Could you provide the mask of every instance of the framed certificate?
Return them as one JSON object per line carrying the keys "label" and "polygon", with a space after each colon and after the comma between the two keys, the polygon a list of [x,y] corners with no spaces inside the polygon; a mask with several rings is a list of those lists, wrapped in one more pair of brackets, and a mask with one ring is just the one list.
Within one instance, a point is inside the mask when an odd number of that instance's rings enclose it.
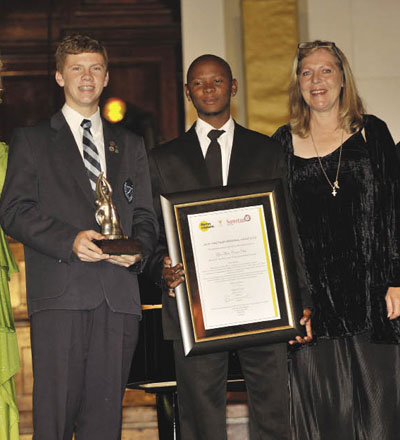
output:
{"label": "framed certificate", "polygon": [[185,282],[175,289],[179,317],[185,355],[213,352],[277,342],[287,341],[305,332],[299,322],[302,312],[291,232],[289,225],[286,194],[281,179],[264,182],[161,195],[161,202],[169,253],[174,265],[182,261],[185,273]]}

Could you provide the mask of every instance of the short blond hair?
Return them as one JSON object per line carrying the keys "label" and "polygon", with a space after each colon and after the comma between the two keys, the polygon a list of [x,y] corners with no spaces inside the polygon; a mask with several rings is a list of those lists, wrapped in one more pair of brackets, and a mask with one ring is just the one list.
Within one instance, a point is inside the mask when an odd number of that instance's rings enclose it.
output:
{"label": "short blond hair", "polygon": [[88,36],[84,35],[77,34],[77,35],[68,36],[63,39],[58,46],[55,54],[56,66],[57,71],[62,72],[64,67],[65,62],[67,55],[74,55],[84,53],[100,53],[103,57],[106,69],[108,65],[108,55],[106,49],[99,41],[92,38]]}
{"label": "short blond hair", "polygon": [[365,109],[361,99],[358,93],[354,78],[349,63],[343,52],[333,42],[316,40],[315,41],[299,44],[297,53],[294,59],[293,64],[289,87],[289,102],[290,122],[292,133],[304,138],[309,134],[310,126],[310,110],[303,97],[300,89],[299,80],[299,75],[301,68],[301,63],[304,58],[316,51],[322,49],[326,50],[334,57],[336,62],[342,73],[343,86],[340,94],[339,111],[339,126],[349,133],[353,133],[362,127]]}

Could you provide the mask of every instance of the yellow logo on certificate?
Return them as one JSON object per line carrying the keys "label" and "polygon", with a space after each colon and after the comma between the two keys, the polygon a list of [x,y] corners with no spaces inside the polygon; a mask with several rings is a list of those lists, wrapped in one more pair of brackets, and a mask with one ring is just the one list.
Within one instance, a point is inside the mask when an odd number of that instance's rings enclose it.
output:
{"label": "yellow logo on certificate", "polygon": [[214,227],[211,223],[206,221],[202,221],[201,223],[200,221],[199,227],[201,231],[208,231],[209,229]]}

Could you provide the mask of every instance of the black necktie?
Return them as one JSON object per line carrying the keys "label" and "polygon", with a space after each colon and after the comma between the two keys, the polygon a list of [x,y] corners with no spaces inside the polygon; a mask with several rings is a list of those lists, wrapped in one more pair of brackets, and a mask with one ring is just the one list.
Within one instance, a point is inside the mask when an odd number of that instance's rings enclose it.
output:
{"label": "black necktie", "polygon": [[101,171],[100,160],[98,150],[94,143],[94,141],[90,129],[92,125],[91,120],[84,119],[81,124],[83,131],[83,154],[85,167],[86,167],[91,186],[94,192],[96,189],[97,178]]}
{"label": "black necktie", "polygon": [[226,131],[222,130],[211,130],[207,135],[211,140],[211,141],[207,150],[205,158],[206,167],[208,172],[209,182],[211,186],[220,186],[223,184],[222,175],[222,165],[221,148],[218,142],[218,137],[222,135]]}

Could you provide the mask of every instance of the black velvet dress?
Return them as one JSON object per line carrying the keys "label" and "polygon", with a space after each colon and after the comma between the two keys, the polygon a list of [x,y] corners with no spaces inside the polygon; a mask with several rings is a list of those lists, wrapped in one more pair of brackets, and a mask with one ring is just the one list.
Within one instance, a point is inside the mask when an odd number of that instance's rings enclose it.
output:
{"label": "black velvet dress", "polygon": [[[399,244],[400,240],[400,168],[393,141],[385,123],[368,114],[364,119],[366,142],[361,132],[355,133],[344,143],[339,178],[340,188],[335,198],[316,158],[306,159],[294,156],[290,127],[285,125],[273,135],[287,149],[289,185],[314,306],[312,320],[315,342],[291,353],[291,387],[294,431],[296,440],[400,440],[400,320],[391,321],[387,319],[385,296],[388,286],[400,286]],[[322,158],[322,165],[332,182],[335,178],[339,156],[339,149]]]}

